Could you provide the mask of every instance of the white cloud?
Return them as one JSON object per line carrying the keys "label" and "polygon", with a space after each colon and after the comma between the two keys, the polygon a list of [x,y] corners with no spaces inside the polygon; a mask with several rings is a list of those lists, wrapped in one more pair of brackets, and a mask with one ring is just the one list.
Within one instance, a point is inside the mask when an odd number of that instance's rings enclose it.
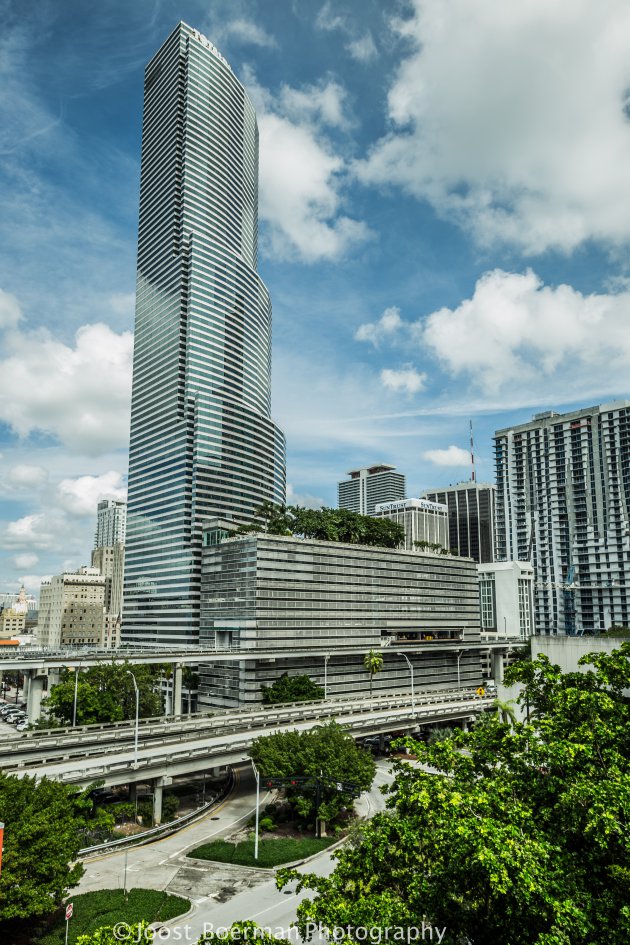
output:
{"label": "white cloud", "polygon": [[362,62],[368,62],[374,59],[378,53],[374,40],[369,29],[363,33],[347,18],[333,12],[332,4],[327,0],[317,15],[315,22],[316,28],[325,31],[343,33],[349,40],[345,47],[353,58]]}
{"label": "white cloud", "polygon": [[291,484],[287,482],[286,491],[286,501],[288,505],[295,505],[311,509],[318,509],[324,506],[325,502],[322,498],[305,493],[296,492]]}
{"label": "white cloud", "polygon": [[260,47],[274,48],[278,45],[276,39],[268,33],[260,26],[249,20],[243,18],[239,18],[221,25],[221,37],[216,37],[218,42],[223,38],[233,38],[240,42]]}
{"label": "white cloud", "polygon": [[494,269],[479,279],[472,297],[461,302],[455,309],[443,308],[410,328],[419,347],[434,354],[451,375],[468,375],[474,387],[487,396],[506,395],[504,404],[549,402],[568,403],[627,391],[630,356],[630,290],[612,294],[584,295],[568,285],[545,286],[533,271],[517,274]]}
{"label": "white cloud", "polygon": [[9,523],[6,526],[4,543],[7,548],[22,548],[48,550],[56,547],[60,536],[55,534],[44,514],[31,514]]}
{"label": "white cloud", "polygon": [[317,121],[333,127],[347,128],[351,123],[347,110],[347,92],[337,81],[330,79],[324,81],[300,88],[295,88],[285,84],[281,87],[276,106],[288,117],[293,121],[302,122],[306,120]]}
{"label": "white cloud", "polygon": [[8,481],[11,485],[19,488],[24,487],[33,490],[37,490],[44,486],[48,480],[48,470],[41,466],[26,464],[18,464],[8,470],[6,475]]}
{"label": "white cloud", "polygon": [[423,453],[423,458],[437,466],[460,467],[468,467],[471,463],[471,453],[460,447],[451,444],[448,448],[428,450]]}
{"label": "white cloud", "polygon": [[113,470],[98,476],[85,475],[74,479],[65,479],[60,482],[57,489],[59,503],[63,509],[73,515],[82,516],[92,516],[96,522],[97,502],[104,497],[120,499],[126,499],[127,490],[120,473]]}
{"label": "white cloud", "polygon": [[272,250],[281,257],[297,256],[307,263],[341,258],[353,246],[367,239],[371,234],[366,224],[341,214],[340,177],[344,169],[344,163],[322,136],[312,129],[295,123],[277,114],[268,112],[259,115],[260,146],[260,215],[269,225]]}
{"label": "white cloud", "polygon": [[418,372],[412,366],[407,366],[399,370],[387,369],[383,369],[380,374],[380,378],[383,386],[390,390],[410,394],[416,393],[424,389],[427,377],[426,374]]}
{"label": "white cloud", "polygon": [[351,56],[355,59],[361,62],[369,62],[373,60],[377,57],[378,53],[372,34],[368,31],[363,35],[349,42],[346,47]]}
{"label": "white cloud", "polygon": [[39,559],[36,554],[27,553],[23,554],[19,554],[14,557],[14,564],[16,568],[21,569],[34,567],[38,563]]}
{"label": "white cloud", "polygon": [[575,0],[573,4],[531,0],[527,3],[497,5],[496,0],[442,0],[413,0],[412,16],[393,25],[411,50],[402,60],[388,94],[388,110],[392,129],[357,166],[357,172],[366,184],[397,185],[421,200],[428,200],[439,214],[471,230],[483,245],[506,240],[533,254],[552,248],[568,251],[590,239],[620,244],[630,239],[630,175],[630,121],[628,115],[628,90],[630,86],[630,6],[623,0],[610,0],[604,11],[598,0]]}
{"label": "white cloud", "polygon": [[52,575],[41,575],[25,574],[18,577],[18,582],[23,585],[28,593],[38,594],[42,583],[42,582],[51,580]]}
{"label": "white cloud", "polygon": [[392,306],[387,308],[377,322],[373,323],[367,323],[360,325],[355,334],[355,339],[359,341],[370,342],[377,348],[382,341],[391,341],[395,335],[401,328],[405,326],[405,322],[400,318],[400,308]]}
{"label": "white cloud", "polygon": [[0,289],[0,328],[5,329],[12,329],[17,327],[23,316],[19,303],[15,296]]}
{"label": "white cloud", "polygon": [[55,436],[68,448],[88,455],[123,446],[128,442],[133,338],[129,331],[118,334],[102,323],[82,326],[76,333],[74,347],[56,340],[46,329],[7,335],[4,346],[5,356],[0,363],[0,418],[22,437],[34,431],[41,431]]}

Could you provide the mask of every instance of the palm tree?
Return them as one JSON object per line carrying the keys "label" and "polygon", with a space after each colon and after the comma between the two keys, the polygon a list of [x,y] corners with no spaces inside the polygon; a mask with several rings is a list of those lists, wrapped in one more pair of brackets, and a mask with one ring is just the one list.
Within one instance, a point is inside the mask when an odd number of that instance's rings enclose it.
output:
{"label": "palm tree", "polygon": [[514,727],[517,721],[517,717],[515,709],[515,699],[504,701],[496,698],[491,706],[496,710],[496,717],[505,724],[511,725],[509,727]]}
{"label": "palm tree", "polygon": [[365,654],[363,663],[365,669],[370,675],[370,698],[372,695],[373,683],[374,675],[382,670],[383,666],[383,657],[381,653],[374,650],[370,650]]}

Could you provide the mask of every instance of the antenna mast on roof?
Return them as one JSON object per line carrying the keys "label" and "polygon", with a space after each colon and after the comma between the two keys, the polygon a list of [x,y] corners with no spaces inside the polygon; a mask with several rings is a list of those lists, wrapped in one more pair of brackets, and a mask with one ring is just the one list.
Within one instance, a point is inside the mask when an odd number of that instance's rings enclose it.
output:
{"label": "antenna mast on roof", "polygon": [[470,448],[471,460],[472,472],[471,481],[474,482],[476,481],[475,465],[474,446],[473,431],[472,418],[469,422],[470,432]]}

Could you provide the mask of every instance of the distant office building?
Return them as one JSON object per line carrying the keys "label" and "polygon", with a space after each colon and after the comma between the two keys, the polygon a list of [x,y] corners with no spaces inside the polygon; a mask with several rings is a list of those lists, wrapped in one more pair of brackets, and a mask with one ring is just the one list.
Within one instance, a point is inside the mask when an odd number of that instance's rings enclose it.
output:
{"label": "distant office building", "polygon": [[[207,528],[202,562],[201,640],[202,644],[278,650],[273,660],[202,666],[202,704],[230,707],[261,701],[260,684],[270,684],[283,673],[306,673],[323,686],[326,679],[329,694],[369,693],[369,679],[360,656],[339,655],[338,646],[349,643],[383,652],[384,668],[374,679],[374,689],[408,689],[411,674],[401,653],[410,642],[428,642],[429,653],[410,655],[418,691],[446,686],[477,685],[481,674],[481,658],[474,652],[443,649],[455,641],[479,641],[479,598],[476,568],[471,560],[382,548],[259,534],[231,538],[216,545],[216,528]],[[313,652],[307,657],[283,658],[281,649],[309,646]]]}
{"label": "distant office building", "polygon": [[105,647],[115,647],[120,645],[121,616],[122,614],[125,545],[119,543],[112,546],[99,547],[92,551],[91,564],[93,568],[97,568],[105,579],[104,597],[105,619],[102,643]]}
{"label": "distant office building", "polygon": [[492,640],[504,637],[527,639],[534,633],[534,569],[528,562],[516,561],[505,561],[477,565],[479,583],[481,626],[482,638]]}
{"label": "distant office building", "polygon": [[183,22],[177,24],[145,69],[135,336],[132,397],[123,638],[128,643],[198,643],[202,524],[207,517],[224,516],[247,523],[264,502],[285,502],[285,437],[271,419],[271,300],[258,271],[258,130],[254,106],[226,60],[206,37]]}
{"label": "distant office building", "polygon": [[470,557],[477,563],[486,563],[494,561],[496,487],[492,484],[478,483],[474,481],[466,481],[438,490],[428,490],[422,493],[424,498],[447,506],[449,521],[449,536],[448,547],[461,556]]}
{"label": "distant office building", "polygon": [[28,603],[25,589],[23,585],[16,599],[10,607],[4,607],[0,615],[0,638],[14,638],[14,636],[25,634],[28,611]]}
{"label": "distant office building", "polygon": [[540,633],[593,633],[610,628],[611,624],[629,626],[630,610],[627,593],[630,564],[630,401],[620,401],[561,414],[551,411],[539,413],[529,422],[495,432],[497,491],[497,550],[499,559],[530,561],[534,567],[536,590],[536,631]]}
{"label": "distant office building", "polygon": [[374,517],[390,519],[403,526],[405,533],[405,550],[419,549],[424,545],[439,545],[444,549],[449,549],[448,512],[447,506],[424,499],[411,498],[394,502],[380,503],[376,505]]}
{"label": "distant office building", "polygon": [[97,509],[97,524],[94,541],[94,548],[109,547],[125,543],[127,510],[127,505],[125,501],[112,499],[105,499],[98,502]]}
{"label": "distant office building", "polygon": [[67,645],[101,645],[104,629],[104,613],[105,579],[96,568],[84,567],[75,572],[67,572],[53,577],[47,582],[41,583],[39,619],[37,630],[37,642],[43,647],[54,648]]}
{"label": "distant office building", "polygon": [[381,503],[398,501],[404,499],[406,494],[405,476],[395,471],[396,467],[384,463],[348,472],[349,480],[345,480],[338,483],[338,507],[365,515],[373,514],[377,504]]}

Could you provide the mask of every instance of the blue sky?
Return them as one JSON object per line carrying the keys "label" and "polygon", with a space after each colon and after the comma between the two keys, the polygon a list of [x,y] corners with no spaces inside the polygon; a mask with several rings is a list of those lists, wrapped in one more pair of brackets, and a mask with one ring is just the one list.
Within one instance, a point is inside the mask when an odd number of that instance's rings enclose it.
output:
{"label": "blue sky", "polygon": [[468,423],[474,422],[478,479],[493,480],[492,433],[548,408],[562,409],[626,397],[629,393],[630,339],[630,7],[624,2],[523,0],[519,5],[489,0],[137,0],[0,0],[3,29],[0,38],[0,535],[0,591],[16,588],[22,579],[34,590],[42,577],[89,562],[98,497],[124,494],[126,483],[143,67],[180,18],[207,35],[225,55],[257,106],[260,131],[260,273],[270,289],[274,308],[273,414],[287,434],[289,497],[310,503],[336,504],[336,482],[350,468],[379,461],[391,462],[407,475],[409,494],[468,477]]}

